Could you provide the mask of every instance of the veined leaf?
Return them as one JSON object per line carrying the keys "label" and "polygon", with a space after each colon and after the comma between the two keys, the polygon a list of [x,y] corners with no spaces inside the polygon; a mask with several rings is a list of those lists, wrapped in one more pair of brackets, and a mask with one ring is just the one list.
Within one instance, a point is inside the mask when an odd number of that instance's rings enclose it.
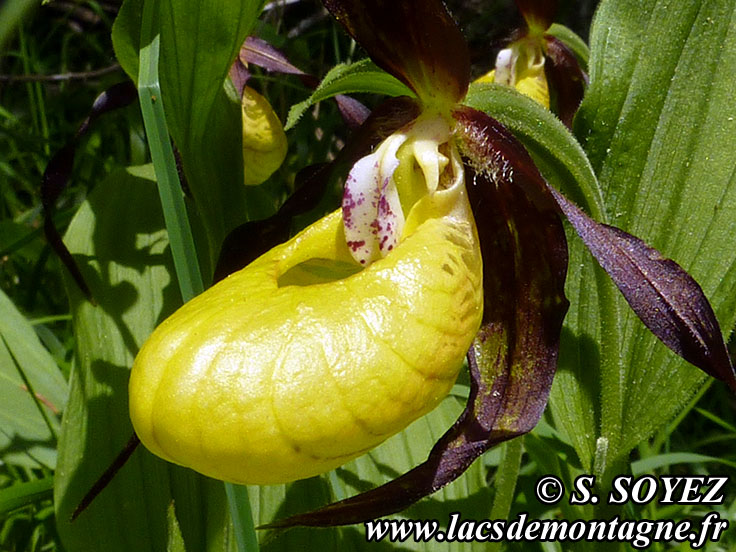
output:
{"label": "veined leaf", "polygon": [[[732,215],[736,206],[736,141],[736,101],[732,83],[736,65],[736,1],[726,0],[719,2],[697,1],[674,4],[659,0],[636,1],[602,1],[591,31],[591,86],[575,121],[575,130],[598,175],[611,218],[610,223],[641,238],[687,270],[697,280],[709,298],[723,329],[732,328],[736,319],[736,221]],[[610,412],[601,421],[612,442],[619,440],[618,453],[624,454],[682,408],[703,381],[703,375],[663,347],[618,299],[621,318],[620,364],[602,375],[605,381],[615,383],[601,388],[602,407]],[[614,313],[602,311],[600,326],[615,324]]]}
{"label": "veined leaf", "polygon": [[342,94],[348,94],[361,92],[381,94],[392,96],[400,96],[404,95],[414,97],[414,93],[409,88],[394,77],[379,68],[369,59],[365,59],[351,64],[338,64],[330,70],[310,97],[298,103],[291,107],[285,127],[286,131],[294,126],[309,107],[323,100]]}
{"label": "veined leaf", "polygon": [[[50,354],[42,345],[32,326],[16,308],[4,292],[0,291],[0,460],[30,467],[44,466],[52,469],[56,462],[55,442],[59,426],[57,415],[65,408],[67,389],[67,384]],[[36,396],[35,401],[29,387]],[[44,416],[39,409],[44,409]]]}

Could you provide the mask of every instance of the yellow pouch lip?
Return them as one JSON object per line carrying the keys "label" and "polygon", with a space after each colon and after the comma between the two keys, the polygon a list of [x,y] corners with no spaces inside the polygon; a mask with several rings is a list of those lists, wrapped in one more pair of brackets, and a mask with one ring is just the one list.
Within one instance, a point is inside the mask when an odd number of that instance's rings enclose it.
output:
{"label": "yellow pouch lip", "polygon": [[[340,211],[333,212],[285,243],[268,252],[241,271],[230,276],[180,309],[160,326],[141,350],[134,366],[130,384],[131,416],[137,433],[146,447],[170,461],[186,465],[213,477],[243,483],[278,483],[322,473],[366,451],[434,407],[449,390],[462,363],[462,358],[480,323],[482,301],[480,257],[474,227],[463,187],[434,193],[417,202],[409,215],[402,239],[409,249],[404,249],[411,259],[402,258],[401,245],[389,256],[356,273],[340,280],[306,286],[279,286],[279,278],[295,266],[315,257],[355,263],[345,242]],[[287,412],[284,416],[294,428],[295,439],[269,428],[261,433],[269,438],[252,436],[259,447],[273,447],[281,458],[270,462],[262,458],[253,469],[241,467],[256,453],[234,438],[229,443],[227,434],[214,437],[208,436],[207,420],[195,420],[196,429],[179,432],[174,425],[179,424],[188,412],[175,416],[167,406],[180,400],[184,412],[190,403],[182,400],[180,391],[170,392],[165,387],[171,379],[171,359],[177,356],[176,347],[218,347],[218,340],[211,340],[204,346],[191,336],[206,329],[198,319],[204,314],[212,319],[246,295],[268,297],[261,311],[250,316],[266,316],[280,305],[288,307],[296,295],[324,296],[325,303],[342,293],[339,289],[365,287],[367,296],[354,298],[360,308],[366,308],[373,315],[390,313],[385,300],[395,286],[412,286],[424,276],[424,290],[414,290],[418,298],[431,296],[452,280],[441,268],[423,273],[420,264],[430,258],[432,250],[456,252],[461,266],[470,264],[462,278],[470,303],[466,335],[442,337],[457,351],[442,375],[430,373],[429,384],[415,374],[403,375],[408,392],[413,384],[427,405],[408,405],[400,427],[393,421],[376,423],[376,427],[387,426],[387,434],[373,435],[375,428],[352,427],[349,423],[335,433],[344,441],[355,441],[356,446],[348,451],[333,450],[317,455],[311,444],[309,430]],[[231,410],[248,409],[239,400],[228,398],[218,375],[210,382],[213,392],[221,395],[220,405],[231,401]],[[290,332],[306,331],[306,339],[316,338],[308,331],[298,329],[299,317],[292,318],[273,331],[286,341]],[[419,330],[406,330],[401,324],[412,327],[412,316],[397,323],[386,323],[396,332],[403,332],[406,339],[422,339]],[[374,380],[387,379],[387,368],[375,368],[376,378],[365,380],[374,395],[387,389]],[[358,419],[367,415],[359,397],[355,405],[345,398]],[[362,346],[370,348],[370,338],[387,340],[391,336],[377,335],[357,337]],[[200,393],[207,393],[206,384],[187,373],[180,378],[190,378]],[[399,302],[421,312],[422,305],[411,306],[411,297],[395,297]],[[471,244],[464,249],[445,240],[450,233],[457,240]],[[339,313],[326,308],[323,317],[344,316],[344,311],[334,307]],[[338,331],[330,323],[340,323],[327,318],[323,324],[329,334]],[[303,417],[319,416],[307,406]],[[271,389],[265,390],[282,401],[282,394]],[[379,353],[369,351],[363,356],[381,358]],[[325,341],[340,344],[340,340],[328,335]],[[212,450],[207,450],[207,441],[216,442]],[[306,404],[307,400],[295,399],[295,403]],[[224,461],[213,458],[222,453]],[[320,308],[317,299],[311,308]],[[333,418],[341,418],[338,408]],[[432,318],[431,310],[422,315]],[[430,340],[439,339],[432,334]]]}

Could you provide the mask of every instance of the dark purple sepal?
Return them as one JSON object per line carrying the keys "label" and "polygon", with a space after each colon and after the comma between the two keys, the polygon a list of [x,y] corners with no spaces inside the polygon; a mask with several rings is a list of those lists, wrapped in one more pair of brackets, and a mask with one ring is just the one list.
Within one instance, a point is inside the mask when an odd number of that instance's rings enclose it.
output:
{"label": "dark purple sepal", "polygon": [[710,304],[698,283],[673,260],[665,258],[661,253],[638,238],[614,227],[596,222],[557,191],[552,190],[555,199],[573,227],[601,266],[610,276],[636,314],[659,340],[683,358],[711,376],[724,382],[736,393],[736,375],[723,339],[720,327]]}
{"label": "dark purple sepal", "polygon": [[[463,150],[466,155],[482,153],[507,166],[505,171],[494,170],[484,159],[469,158],[470,166],[466,166],[466,186],[478,229],[484,263],[484,314],[481,328],[468,354],[471,382],[468,404],[458,420],[435,445],[424,463],[396,479],[375,489],[311,512],[276,521],[265,528],[284,528],[298,525],[325,526],[352,524],[398,512],[455,480],[485,451],[499,443],[527,432],[536,425],[545,407],[556,368],[561,327],[568,304],[563,294],[567,265],[567,248],[559,211],[543,180],[535,168],[527,170],[515,164],[529,158],[512,154],[520,145],[496,122],[476,110],[464,110],[463,126],[473,128],[466,136],[481,137],[483,142]],[[503,129],[500,149],[495,147],[496,135],[485,131],[497,126]],[[529,180],[522,186],[517,184],[517,178]],[[527,172],[537,177],[526,177]]]}
{"label": "dark purple sepal", "polygon": [[137,98],[137,90],[132,81],[125,81],[114,85],[99,95],[95,100],[87,117],[78,128],[73,138],[58,151],[49,162],[42,177],[41,188],[41,197],[44,216],[44,233],[49,244],[70,273],[79,288],[90,302],[95,303],[90,289],[86,283],[74,259],[62,239],[52,220],[56,202],[68,183],[72,172],[77,145],[88,131],[91,125],[97,118],[110,111],[129,105]]}
{"label": "dark purple sepal", "polygon": [[230,79],[236,91],[238,98],[242,100],[243,94],[248,81],[251,75],[250,72],[240,59],[236,59],[230,69],[229,74]]}
{"label": "dark purple sepal", "polygon": [[375,109],[360,127],[350,137],[345,146],[330,163],[318,164],[301,170],[297,175],[295,183],[296,190],[284,203],[274,215],[265,219],[247,222],[233,229],[223,241],[214,273],[214,282],[219,281],[236,271],[241,269],[273,247],[285,241],[289,238],[293,218],[316,207],[333,175],[346,173],[352,165],[388,136],[417,117],[420,110],[415,100],[407,97],[398,97],[386,100]]}
{"label": "dark purple sepal", "polygon": [[466,159],[466,187],[476,222],[484,265],[484,312],[482,326],[471,350],[479,366],[481,399],[477,403],[483,410],[475,411],[476,428],[490,429],[490,444],[530,431],[537,423],[545,408],[556,369],[561,328],[569,304],[563,293],[568,259],[567,244],[559,211],[546,183],[521,143],[499,122],[472,108],[460,108],[455,115],[461,127],[461,151]]}
{"label": "dark purple sepal", "polygon": [[343,120],[347,125],[350,130],[357,130],[367,119],[371,112],[365,105],[350,96],[340,94],[334,97]]}
{"label": "dark purple sepal", "polygon": [[245,41],[241,48],[239,55],[239,59],[246,64],[252,64],[263,68],[270,72],[297,75],[308,88],[316,88],[319,83],[319,79],[312,75],[306,73],[291,63],[285,54],[262,39],[256,37],[250,36]]}
{"label": "dark purple sepal", "polygon": [[587,76],[580,66],[578,60],[570,48],[557,38],[549,35],[545,35],[545,72],[550,84],[550,99],[553,110],[568,128],[572,128],[572,122],[582,100],[587,82]]}
{"label": "dark purple sepal", "polygon": [[440,0],[322,0],[325,6],[367,52],[376,64],[409,86],[425,104],[437,103],[448,106],[457,103],[465,96],[470,78],[470,62],[468,49],[462,34]]}
{"label": "dark purple sepal", "polygon": [[535,32],[543,31],[549,28],[553,22],[557,9],[557,0],[515,0],[517,6],[529,26],[534,28]]}

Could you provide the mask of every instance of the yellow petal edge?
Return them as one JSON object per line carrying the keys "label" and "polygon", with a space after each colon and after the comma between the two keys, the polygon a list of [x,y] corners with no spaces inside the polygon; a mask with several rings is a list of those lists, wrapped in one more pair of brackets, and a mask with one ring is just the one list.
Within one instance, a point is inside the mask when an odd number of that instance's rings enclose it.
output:
{"label": "yellow petal edge", "polygon": [[157,328],[138,353],[130,378],[130,414],[136,432],[146,447],[159,456],[215,478],[243,484],[280,484],[325,472],[363,454],[434,408],[451,389],[482,317],[482,265],[475,227],[462,186],[423,197],[412,209],[399,244],[391,254],[360,271],[345,243],[341,212],[334,212],[181,307]]}

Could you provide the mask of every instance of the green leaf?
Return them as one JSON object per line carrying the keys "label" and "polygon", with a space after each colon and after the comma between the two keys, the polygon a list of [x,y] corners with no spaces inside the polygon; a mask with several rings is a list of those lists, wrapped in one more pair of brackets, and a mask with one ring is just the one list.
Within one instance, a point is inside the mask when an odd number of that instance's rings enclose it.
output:
{"label": "green leaf", "polygon": [[0,515],[4,516],[7,513],[13,510],[51,498],[53,485],[53,477],[45,477],[47,478],[14,484],[11,486],[0,490]]}
{"label": "green leaf", "polygon": [[116,57],[123,69],[133,81],[137,83],[140,45],[140,34],[142,18],[143,0],[126,0],[122,4],[113,25],[111,37]]}
{"label": "green leaf", "polygon": [[151,166],[143,166],[117,172],[97,186],[71,222],[65,240],[71,252],[77,256],[85,276],[99,301],[96,307],[85,301],[72,282],[68,283],[75,332],[77,360],[72,375],[70,400],[63,420],[55,485],[57,526],[66,548],[71,550],[142,551],[165,551],[169,538],[166,511],[173,498],[184,540],[189,550],[222,550],[226,542],[227,509],[222,484],[160,460],[140,447],[108,486],[72,525],[68,520],[71,512],[132,435],[127,406],[128,372],[139,347],[162,318],[181,303],[179,290],[172,278],[173,266]]}
{"label": "green leaf", "polygon": [[166,547],[167,552],[186,552],[186,548],[178,521],[176,517],[176,514],[173,502],[169,504],[167,511],[168,535],[167,549]]}
{"label": "green leaf", "polygon": [[295,126],[298,121],[309,107],[321,101],[335,96],[339,94],[348,94],[362,92],[380,94],[391,96],[406,96],[415,97],[414,93],[404,84],[394,77],[379,68],[370,59],[364,59],[351,64],[338,64],[330,70],[310,97],[292,106],[289,112],[285,127],[286,131]]}
{"label": "green leaf", "polygon": [[54,468],[56,461],[55,444],[59,426],[57,415],[65,408],[67,384],[50,354],[43,346],[32,326],[16,308],[4,292],[0,289],[0,459],[5,462],[32,467],[44,466]]}
{"label": "green leaf", "polygon": [[646,474],[663,467],[667,467],[678,464],[693,464],[714,463],[736,468],[736,462],[725,459],[699,454],[683,452],[673,452],[650,457],[633,462],[631,466],[632,473],[635,477],[641,475]]}
{"label": "green leaf", "polygon": [[[733,93],[733,75],[736,70],[736,1],[713,2],[699,1],[674,4],[660,0],[601,2],[591,32],[591,83],[575,122],[575,129],[598,175],[612,224],[645,240],[667,257],[672,258],[692,274],[709,297],[723,329],[731,329],[736,321],[736,222],[732,214],[736,208],[736,150],[733,139],[736,128],[736,97]],[[703,375],[662,346],[617,298],[621,314],[620,364],[602,377],[613,384],[601,388],[604,432],[614,448],[610,454],[623,455],[681,410],[704,380]],[[601,326],[615,324],[614,313],[602,311]]]}

